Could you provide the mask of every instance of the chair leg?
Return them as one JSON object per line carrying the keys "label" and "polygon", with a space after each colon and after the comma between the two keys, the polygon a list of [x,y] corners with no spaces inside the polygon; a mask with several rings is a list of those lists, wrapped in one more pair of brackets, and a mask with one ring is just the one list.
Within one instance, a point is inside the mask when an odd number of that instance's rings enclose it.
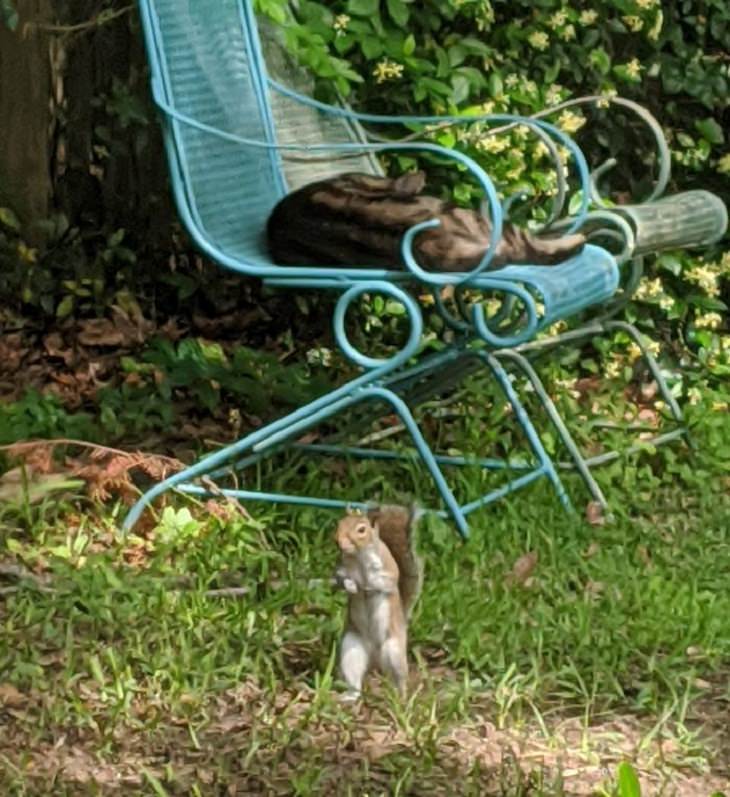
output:
{"label": "chair leg", "polygon": [[619,329],[625,332],[635,341],[642,353],[643,358],[651,372],[656,382],[663,399],[669,407],[675,421],[679,424],[683,424],[683,416],[680,408],[676,400],[672,395],[657,363],[650,351],[646,347],[642,335],[636,327],[628,322],[613,320],[609,320],[602,322],[605,329]]}
{"label": "chair leg", "polygon": [[[462,537],[468,536],[468,523],[406,403],[391,390],[377,386],[369,386],[359,379],[318,400],[309,404],[230,445],[154,486],[141,497],[130,510],[123,524],[123,531],[131,529],[147,506],[157,497],[171,489],[177,488],[186,493],[208,494],[205,488],[189,484],[191,480],[220,471],[224,463],[239,459],[246,453],[262,454],[271,451],[326,419],[362,401],[379,399],[390,404],[410,433],[420,457],[429,471]],[[326,507],[344,506],[348,503],[334,500],[237,490],[225,489],[219,493],[233,497],[305,504]]]}
{"label": "chair leg", "polygon": [[520,369],[529,381],[572,460],[575,468],[579,473],[592,497],[603,509],[607,509],[608,505],[605,497],[595,480],[585,460],[577,446],[563,420],[545,389],[539,376],[528,360],[518,352],[511,350],[501,350],[495,353],[496,357],[509,359]]}
{"label": "chair leg", "polygon": [[[573,467],[578,470],[592,495],[602,506],[606,506],[605,499],[590,473],[590,469],[617,459],[622,456],[637,452],[647,444],[659,445],[684,437],[689,446],[694,447],[688,431],[683,425],[683,416],[677,401],[672,395],[655,359],[645,346],[642,335],[636,327],[624,321],[605,319],[599,323],[593,323],[585,327],[547,339],[530,342],[510,350],[500,350],[494,354],[499,357],[507,357],[516,362],[533,385],[544,407],[554,424],[573,461]],[[564,424],[542,386],[539,377],[523,354],[578,341],[592,335],[597,335],[612,330],[620,330],[628,334],[641,350],[642,357],[657,383],[660,394],[669,408],[678,428],[659,435],[642,443],[633,445],[622,451],[612,451],[586,458],[580,454],[566,429],[563,433]]]}
{"label": "chair leg", "polygon": [[546,451],[527,413],[511,383],[507,373],[497,357],[493,354],[481,351],[476,354],[491,370],[511,405],[517,419],[523,429],[534,454],[537,458],[544,473],[552,483],[560,501],[567,510],[572,511],[572,505],[552,461]]}
{"label": "chair leg", "polygon": [[253,432],[240,440],[204,457],[193,465],[169,477],[151,488],[132,506],[123,523],[123,531],[129,530],[136,523],[145,507],[163,493],[193,479],[220,472],[221,468],[232,460],[241,458],[244,454],[256,450],[279,432],[288,430],[296,423],[306,418],[311,426],[332,415],[332,406],[361,387],[373,381],[380,374],[376,373],[362,375],[328,394]]}

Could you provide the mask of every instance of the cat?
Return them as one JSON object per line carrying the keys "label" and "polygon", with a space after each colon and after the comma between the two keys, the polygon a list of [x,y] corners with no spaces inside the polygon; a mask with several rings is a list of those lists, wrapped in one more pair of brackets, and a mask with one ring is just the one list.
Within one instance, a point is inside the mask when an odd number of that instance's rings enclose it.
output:
{"label": "cat", "polygon": [[[406,230],[417,223],[436,218],[441,222],[439,226],[422,232],[416,236],[413,247],[415,259],[426,271],[468,272],[479,264],[490,242],[491,224],[482,214],[422,193],[425,186],[425,174],[419,171],[392,178],[350,173],[308,184],[285,196],[274,208],[267,222],[267,236],[270,255],[278,265],[368,267],[392,270],[405,268],[401,251],[401,241]],[[503,227],[503,234],[489,267],[494,270],[510,264],[555,265],[579,253],[585,244],[585,239],[581,234],[548,239],[537,237],[507,222]]]}

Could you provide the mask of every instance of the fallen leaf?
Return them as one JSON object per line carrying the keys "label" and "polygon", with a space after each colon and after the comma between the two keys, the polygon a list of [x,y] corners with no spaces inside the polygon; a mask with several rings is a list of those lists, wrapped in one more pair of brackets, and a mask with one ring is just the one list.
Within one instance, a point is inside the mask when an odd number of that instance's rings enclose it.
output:
{"label": "fallen leaf", "polygon": [[79,322],[80,330],[78,334],[78,341],[86,346],[113,347],[141,343],[155,330],[155,325],[140,316],[133,319],[123,310],[116,306],[112,306],[113,319],[106,318],[90,319]]}
{"label": "fallen leaf", "polygon": [[595,526],[598,525],[604,525],[606,521],[604,507],[597,501],[590,501],[586,507],[586,519],[588,523]]}
{"label": "fallen leaf", "polygon": [[64,347],[64,342],[60,332],[53,332],[43,337],[43,346],[50,357],[56,357],[62,359],[67,367],[71,364],[74,355],[72,349]]}
{"label": "fallen leaf", "polygon": [[88,319],[80,322],[80,330],[78,336],[79,342],[86,346],[93,346],[114,347],[122,345],[124,338],[123,332],[109,319],[102,318],[100,319]]}
{"label": "fallen leaf", "polygon": [[636,551],[638,557],[645,566],[649,566],[651,563],[651,558],[648,550],[646,546],[642,545],[638,545]]}
{"label": "fallen leaf", "polygon": [[658,425],[659,419],[659,415],[655,410],[644,408],[639,411],[638,415],[638,419],[643,422],[647,423],[653,426]]}
{"label": "fallen leaf", "polygon": [[537,565],[538,560],[538,556],[537,552],[531,551],[518,558],[514,564],[511,571],[506,575],[505,582],[509,584],[525,585]]}
{"label": "fallen leaf", "polygon": [[585,592],[593,596],[598,596],[604,591],[606,586],[604,582],[588,580],[585,586]]}
{"label": "fallen leaf", "polygon": [[653,380],[648,383],[641,384],[640,391],[641,396],[644,401],[649,401],[653,399],[656,395],[658,391],[658,386],[656,381]]}
{"label": "fallen leaf", "polygon": [[600,548],[599,544],[595,541],[592,541],[586,550],[583,554],[584,558],[590,558],[599,552]]}
{"label": "fallen leaf", "polygon": [[27,701],[27,697],[21,693],[18,689],[11,684],[7,683],[2,683],[0,686],[0,705],[10,708],[18,708],[24,705]]}

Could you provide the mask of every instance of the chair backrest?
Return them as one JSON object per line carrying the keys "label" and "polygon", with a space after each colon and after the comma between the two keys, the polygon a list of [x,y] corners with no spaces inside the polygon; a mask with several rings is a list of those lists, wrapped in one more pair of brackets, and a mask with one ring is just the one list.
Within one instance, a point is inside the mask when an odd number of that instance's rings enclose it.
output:
{"label": "chair backrest", "polygon": [[[276,138],[279,144],[315,145],[325,143],[363,143],[367,137],[358,122],[328,114],[294,100],[273,89],[270,93],[270,103],[275,125]],[[280,151],[285,180],[292,191],[310,182],[335,176],[347,172],[359,172],[383,174],[383,170],[374,153],[357,153],[344,157],[340,154],[315,153],[308,156],[302,153]],[[257,26],[269,76],[278,82],[302,94],[311,96],[314,91],[314,81],[310,73],[296,63],[284,46],[282,32],[266,20],[260,19]]]}
{"label": "chair backrest", "polygon": [[[221,131],[268,144],[308,144],[360,140],[360,132],[338,118],[327,116],[276,93],[270,94],[266,81],[266,68],[250,0],[140,0],[141,15],[153,78],[168,104],[178,113]],[[271,266],[264,239],[265,222],[273,206],[288,190],[280,153],[275,149],[242,145],[196,128],[175,119],[167,119],[166,139],[176,199],[183,219],[199,239],[224,252],[231,259],[254,265]],[[292,187],[343,171],[362,171],[378,169],[374,158],[366,156],[354,160],[308,163],[284,162]],[[267,30],[270,59],[279,79],[302,83],[304,72],[297,71],[287,59],[273,31]]]}

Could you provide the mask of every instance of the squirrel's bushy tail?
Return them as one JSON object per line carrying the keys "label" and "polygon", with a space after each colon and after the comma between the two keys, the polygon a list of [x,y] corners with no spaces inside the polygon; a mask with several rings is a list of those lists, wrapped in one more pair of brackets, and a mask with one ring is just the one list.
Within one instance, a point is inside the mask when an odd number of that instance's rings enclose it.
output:
{"label": "squirrel's bushy tail", "polygon": [[401,601],[406,617],[408,619],[421,592],[423,580],[423,562],[417,553],[415,541],[415,527],[423,512],[414,505],[409,507],[398,505],[379,505],[368,510],[368,517],[371,522],[377,522],[381,541],[388,547],[399,569],[399,579],[398,584]]}

